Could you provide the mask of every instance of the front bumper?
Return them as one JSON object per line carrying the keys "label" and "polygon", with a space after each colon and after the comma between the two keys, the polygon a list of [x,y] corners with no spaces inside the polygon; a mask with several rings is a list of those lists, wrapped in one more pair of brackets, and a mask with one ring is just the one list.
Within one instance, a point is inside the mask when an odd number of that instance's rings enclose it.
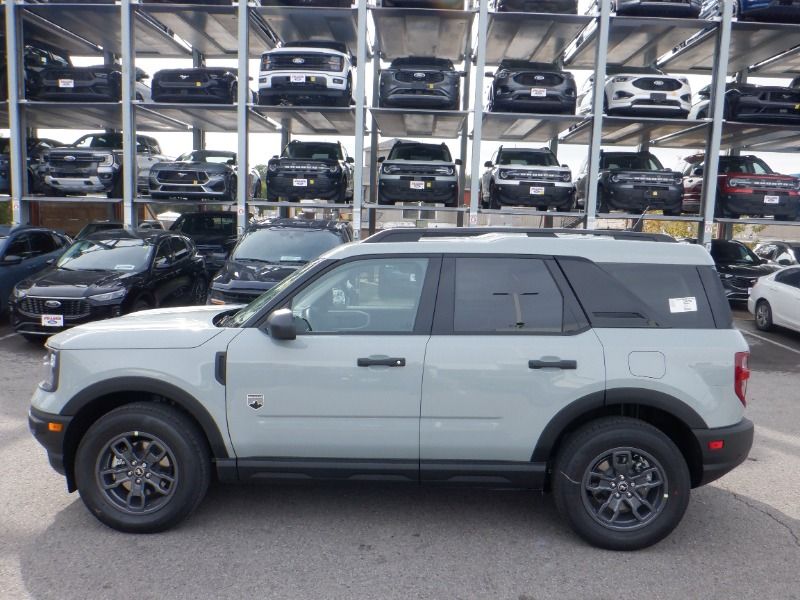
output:
{"label": "front bumper", "polygon": [[[800,196],[789,196],[785,194],[764,192],[759,193],[720,193],[718,199],[724,209],[730,212],[752,216],[773,216],[777,215],[795,219],[798,215],[798,209],[800,205]],[[767,204],[764,200],[766,195],[777,195],[779,199],[778,203]]]}
{"label": "front bumper", "polygon": [[106,79],[73,80],[73,87],[60,87],[59,80],[45,79],[30,92],[35,100],[56,101],[118,102],[121,97],[120,88],[118,84]]}
{"label": "front bumper", "polygon": [[[382,175],[379,179],[379,204],[389,205],[398,202],[442,203],[448,206],[456,206],[457,202],[458,183],[456,178],[440,178],[421,176],[386,176]],[[412,181],[424,183],[424,189],[414,189],[410,186]]]}
{"label": "front bumper", "polygon": [[720,278],[726,297],[729,302],[741,302],[749,300],[750,290],[756,282],[758,278],[746,278],[737,276],[725,277],[720,273]]}
{"label": "front bumper", "polygon": [[576,104],[576,96],[566,94],[558,90],[547,89],[546,96],[542,97],[531,96],[532,87],[527,87],[516,84],[509,84],[497,88],[491,102],[491,110],[495,112],[502,111],[565,114],[575,114]]}
{"label": "front bumper", "polygon": [[[433,83],[411,81],[409,82],[395,80],[395,70],[381,74],[380,83],[380,94],[379,103],[381,107],[427,108],[440,109],[459,109],[459,79],[457,75],[444,74],[444,81]],[[399,71],[406,73],[414,73],[410,71]]]}
{"label": "front bumper", "polygon": [[[693,429],[692,432],[699,445],[702,464],[702,473],[698,482],[693,482],[695,487],[707,484],[721,477],[742,463],[747,457],[752,446],[754,434],[754,425],[749,419],[743,419],[738,424],[727,427],[707,429]],[[725,444],[718,450],[710,450],[708,444],[713,441],[721,441]]]}
{"label": "front bumper", "polygon": [[[331,178],[326,172],[322,171],[314,174],[302,173],[294,173],[286,175],[279,172],[267,174],[267,193],[269,198],[286,197],[290,201],[296,201],[302,199],[318,199],[331,200],[338,199],[343,186],[340,173]],[[306,185],[295,185],[296,180],[304,180]]]}
{"label": "front bumper", "polygon": [[180,198],[185,199],[208,200],[231,201],[233,196],[232,192],[229,188],[224,175],[210,175],[203,183],[198,182],[180,183],[159,181],[157,173],[152,173],[149,182],[150,196],[154,199],[167,199]]}
{"label": "front bumper", "polygon": [[66,471],[64,461],[64,443],[66,432],[73,417],[46,413],[30,406],[28,416],[28,424],[29,430],[34,437],[46,450],[50,464],[55,471],[63,475]]}
{"label": "front bumper", "polygon": [[151,91],[153,102],[173,102],[177,103],[186,102],[231,104],[234,100],[231,96],[231,90],[229,84],[211,80],[211,81],[166,82],[154,81]]}
{"label": "front bumper", "polygon": [[46,185],[54,189],[67,193],[78,193],[107,192],[112,189],[114,181],[114,173],[104,173],[102,174],[76,178],[70,177],[54,177],[50,175],[45,176],[44,180]]}
{"label": "front bumper", "polygon": [[661,185],[631,184],[608,184],[604,187],[606,194],[606,199],[610,209],[644,211],[647,207],[651,210],[665,209],[672,211],[679,211],[682,205],[683,193],[680,187],[669,187]]}
{"label": "front bumper", "polygon": [[550,208],[565,210],[572,208],[574,201],[574,185],[570,182],[562,182],[512,181],[497,180],[490,191],[495,204],[513,206],[526,206]]}
{"label": "front bumper", "polygon": [[733,120],[745,122],[785,124],[800,124],[800,103],[792,102],[763,101],[756,97],[743,96],[738,99],[730,117]]}
{"label": "front bumper", "polygon": [[[659,93],[644,92],[636,93],[631,97],[615,99],[613,97],[608,99],[607,115],[622,115],[661,116],[683,118],[688,116],[691,106],[690,100],[681,99],[680,95],[675,92],[670,92],[663,98],[653,95]],[[632,87],[626,87],[623,91],[631,94]]]}
{"label": "front bumper", "polygon": [[[45,338],[75,326],[90,322],[117,317],[122,314],[121,302],[105,304],[90,304],[86,301],[86,307],[80,310],[75,314],[63,314],[63,327],[44,326],[42,316],[44,314],[61,314],[67,311],[56,309],[52,309],[45,312],[37,310],[23,311],[21,305],[22,300],[12,299],[10,306],[10,316],[11,324],[17,333]],[[52,298],[64,302],[62,298]],[[51,298],[41,298],[41,300],[47,300]]]}
{"label": "front bumper", "polygon": [[347,93],[347,73],[339,73],[309,72],[297,73],[305,76],[305,81],[301,83],[291,83],[291,73],[284,71],[277,71],[276,73],[260,77],[258,96],[258,104],[273,104],[276,100],[284,98],[340,98]]}

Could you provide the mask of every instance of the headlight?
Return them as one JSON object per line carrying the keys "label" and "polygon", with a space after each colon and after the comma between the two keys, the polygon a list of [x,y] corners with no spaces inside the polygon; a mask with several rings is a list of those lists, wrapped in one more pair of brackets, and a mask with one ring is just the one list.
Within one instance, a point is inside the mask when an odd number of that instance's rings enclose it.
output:
{"label": "headlight", "polygon": [[498,174],[501,179],[506,179],[508,176],[508,171],[504,170],[501,169]]}
{"label": "headlight", "polygon": [[94,301],[103,302],[124,298],[127,293],[127,289],[123,288],[115,291],[100,294],[89,296],[89,299]]}
{"label": "headlight", "polygon": [[434,170],[436,174],[449,175],[453,175],[455,171],[454,167],[438,167]]}
{"label": "headlight", "polygon": [[565,172],[567,173],[563,173],[561,177],[562,181],[567,182],[571,181],[572,177],[570,172]]}
{"label": "headlight", "polygon": [[509,70],[505,69],[501,69],[496,72],[495,76],[499,79],[505,78],[509,76]]}
{"label": "headlight", "polygon": [[102,160],[99,164],[99,166],[113,166],[114,162],[114,158],[112,154],[106,154],[108,155],[104,155]]}
{"label": "headlight", "polygon": [[739,186],[741,182],[739,179],[733,178],[729,180],[729,186],[734,187]]}
{"label": "headlight", "polygon": [[334,174],[339,172],[339,167],[338,165],[334,165],[329,168],[329,172]]}
{"label": "headlight", "polygon": [[395,165],[384,165],[382,168],[382,172],[386,174],[392,174],[398,171],[398,167]]}
{"label": "headlight", "polygon": [[278,167],[277,163],[269,163],[268,166],[268,171],[272,172],[276,172]]}
{"label": "headlight", "polygon": [[617,83],[626,82],[631,80],[631,77],[624,76],[620,76],[613,79],[613,82]]}
{"label": "headlight", "polygon": [[733,275],[726,273],[722,273],[721,272],[720,277],[724,279],[729,279],[733,278]]}
{"label": "headlight", "polygon": [[615,183],[620,181],[620,179],[618,175],[611,175],[610,178],[611,181]]}
{"label": "headlight", "polygon": [[13,290],[12,294],[14,298],[19,299],[25,298],[27,294],[27,290],[23,290],[16,287],[14,287]]}
{"label": "headlight", "polygon": [[38,387],[47,392],[54,392],[57,388],[58,384],[59,366],[59,352],[48,348],[48,353],[44,358],[42,364],[44,376]]}
{"label": "headlight", "polygon": [[342,70],[343,58],[341,57],[331,56],[327,60],[328,65],[334,70]]}

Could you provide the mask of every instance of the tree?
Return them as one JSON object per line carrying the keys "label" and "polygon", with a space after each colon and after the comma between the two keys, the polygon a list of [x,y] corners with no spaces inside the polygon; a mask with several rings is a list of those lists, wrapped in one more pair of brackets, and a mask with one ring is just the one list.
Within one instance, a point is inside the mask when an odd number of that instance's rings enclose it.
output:
{"label": "tree", "polygon": [[10,201],[0,202],[0,223],[10,223],[12,214]]}

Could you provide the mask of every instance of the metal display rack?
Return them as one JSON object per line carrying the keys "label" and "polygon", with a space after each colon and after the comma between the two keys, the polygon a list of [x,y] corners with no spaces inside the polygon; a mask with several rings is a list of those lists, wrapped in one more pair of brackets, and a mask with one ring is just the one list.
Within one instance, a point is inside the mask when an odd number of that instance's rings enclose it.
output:
{"label": "metal display rack", "polygon": [[[361,0],[352,8],[264,6],[244,1],[230,6],[146,3],[135,0],[120,0],[115,4],[51,3],[6,0],[1,9],[8,62],[8,102],[0,102],[0,126],[11,130],[10,174],[14,223],[28,222],[31,203],[43,201],[98,202],[119,205],[126,225],[136,221],[136,205],[160,203],[136,195],[135,131],[192,132],[195,149],[204,146],[205,132],[239,132],[237,150],[241,166],[249,164],[248,133],[280,133],[284,144],[294,135],[354,136],[355,180],[353,204],[301,204],[306,207],[352,212],[355,236],[360,234],[363,211],[374,229],[376,211],[417,211],[421,213],[468,216],[468,225],[478,224],[479,218],[513,214],[570,219],[592,228],[598,218],[698,222],[698,238],[708,244],[716,222],[729,234],[731,223],[775,223],[760,219],[714,219],[718,155],[724,150],[796,152],[800,147],[800,127],[725,122],[722,117],[724,85],[727,75],[777,77],[800,75],[800,25],[734,22],[731,0],[724,0],[722,16],[709,20],[612,16],[610,0],[600,0],[597,14],[490,13],[487,0],[472,0],[464,10],[386,8]],[[702,206],[699,216],[596,214],[597,189],[589,185],[584,212],[538,212],[532,209],[482,210],[478,196],[482,168],[480,153],[482,141],[547,144],[556,151],[560,143],[588,145],[588,181],[598,177],[601,146],[637,146],[641,148],[704,148],[707,155]],[[249,60],[283,42],[306,38],[343,41],[356,59],[354,106],[348,108],[269,106],[254,105],[247,86],[239,86],[236,104],[166,104],[135,100],[135,58],[191,58],[197,67],[207,59],[238,58],[238,81],[249,81]],[[554,63],[570,69],[592,70],[595,83],[604,81],[607,68],[656,66],[670,72],[712,75],[711,119],[696,120],[605,117],[603,113],[603,85],[595,85],[591,116],[485,112],[483,74],[505,58]],[[111,129],[123,131],[123,198],[46,198],[28,194],[24,136],[36,128]],[[410,205],[380,206],[376,204],[378,136],[459,139],[462,164],[459,174],[460,192],[464,191],[467,171],[471,174],[471,203],[453,208]],[[99,103],[37,102],[23,98],[22,40],[39,40],[64,48],[69,54],[98,56],[107,63],[118,59],[123,75],[121,102]],[[411,55],[447,58],[464,65],[461,110],[440,111],[378,108],[377,91],[380,62]],[[246,204],[284,209],[298,204],[247,198],[247,178],[238,178],[237,205],[240,226],[246,225]],[[370,198],[365,198],[363,169],[369,170]],[[366,136],[372,147],[370,164],[364,165]],[[373,90],[366,90],[367,68],[372,68]],[[472,160],[466,161],[470,143]]]}

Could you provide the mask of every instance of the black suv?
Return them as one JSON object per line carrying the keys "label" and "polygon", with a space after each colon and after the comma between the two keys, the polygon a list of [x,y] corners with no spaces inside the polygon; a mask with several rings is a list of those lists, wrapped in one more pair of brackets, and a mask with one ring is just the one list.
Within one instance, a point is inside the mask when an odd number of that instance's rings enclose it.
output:
{"label": "black suv", "polygon": [[233,250],[223,269],[213,278],[208,296],[208,304],[246,304],[273,287],[298,269],[334,247],[352,241],[352,231],[349,224],[337,221],[278,218],[252,225]]}
{"label": "black suv", "polygon": [[341,203],[352,201],[353,195],[353,169],[354,159],[348,156],[344,147],[340,142],[306,142],[295,140],[286,145],[280,157],[274,156],[268,162],[266,179],[267,189],[266,194],[269,201],[287,200],[295,202],[304,199],[321,199]]}
{"label": "black suv", "polygon": [[190,239],[176,233],[154,230],[127,230],[119,229],[96,233],[73,243],[55,264],[35,275],[18,283],[13,290],[10,304],[12,326],[29,341],[36,341],[78,324],[114,317],[130,312],[171,305],[203,304],[207,285],[203,262]]}
{"label": "black suv", "polygon": [[760,258],[741,242],[730,240],[712,240],[710,253],[713,259],[727,298],[732,302],[747,302],[749,295],[749,291],[758,278],[768,275],[780,269],[777,265],[767,264],[767,260]]}
{"label": "black suv", "polygon": [[[665,215],[676,216],[681,214],[683,191],[683,175],[679,172],[665,169],[656,156],[648,152],[601,152],[600,163],[600,179],[598,185],[598,213],[607,213],[611,210],[625,210],[639,213],[649,210],[661,209]],[[586,197],[588,190],[587,164],[584,164],[576,184],[577,203],[581,204]]]}
{"label": "black suv", "polygon": [[567,114],[574,114],[576,109],[577,91],[573,75],[550,64],[515,60],[503,60],[494,74],[486,73],[486,77],[493,78],[489,91],[488,110],[497,112],[501,111]]}
{"label": "black suv", "polygon": [[455,70],[451,60],[428,57],[408,57],[394,59],[388,68],[380,71],[379,103],[381,107],[424,108],[459,110],[460,82],[463,73]]}
{"label": "black suv", "polygon": [[152,100],[156,102],[179,102],[216,103],[235,103],[237,99],[238,76],[235,69],[231,69],[224,67],[204,67],[200,68],[168,69],[158,71],[154,74],[151,84],[151,90]]}
{"label": "black suv", "polygon": [[578,8],[578,4],[577,0],[489,0],[489,8],[499,12],[524,12],[547,13],[577,14]]}
{"label": "black suv", "polygon": [[434,144],[399,140],[394,143],[388,157],[379,157],[378,161],[381,165],[378,176],[379,204],[386,205],[393,205],[398,202],[442,203],[448,207],[455,207],[458,203],[458,178],[456,167],[461,164],[460,159],[453,160],[446,144]]}
{"label": "black suv", "polygon": [[174,222],[170,229],[192,239],[196,246],[198,253],[204,257],[207,273],[212,276],[223,267],[232,249],[238,240],[237,227],[237,216],[235,212],[227,211],[206,211],[204,212],[184,213]]}

